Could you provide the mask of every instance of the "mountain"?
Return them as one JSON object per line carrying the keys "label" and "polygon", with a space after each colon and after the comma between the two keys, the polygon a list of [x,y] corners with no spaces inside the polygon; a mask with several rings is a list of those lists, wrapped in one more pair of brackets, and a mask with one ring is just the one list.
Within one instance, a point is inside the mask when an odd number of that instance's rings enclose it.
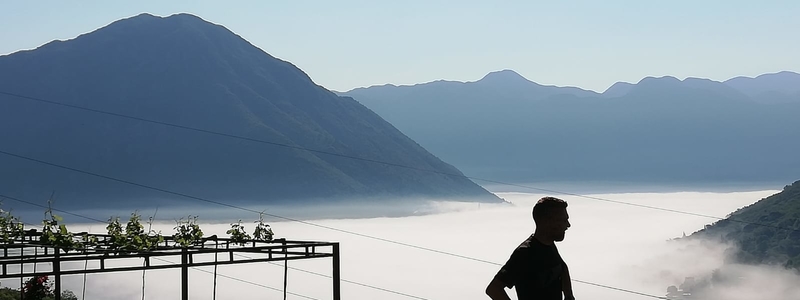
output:
{"label": "mountain", "polygon": [[736,77],[723,82],[727,85],[747,95],[757,101],[765,103],[775,103],[800,102],[800,74],[786,71],[781,72],[761,75],[754,78],[746,77]]}
{"label": "mountain", "polygon": [[752,264],[780,264],[800,270],[800,180],[784,188],[781,192],[763,199],[751,205],[742,208],[732,213],[725,219],[718,221],[691,235],[690,238],[703,237],[720,238],[724,241],[733,243],[737,245],[735,255],[737,262]]}
{"label": "mountain", "polygon": [[[0,56],[0,91],[77,106],[276,143],[280,145],[258,143],[59,106],[8,96],[0,97],[0,150],[169,190],[234,203],[250,204],[279,203],[310,203],[362,199],[390,202],[400,198],[444,198],[456,200],[497,202],[501,200],[464,177],[445,175],[462,173],[436,157],[364,106],[349,97],[340,97],[319,86],[296,66],[271,56],[225,28],[184,13],[165,17],[144,14],[124,19],[71,40],[50,42],[36,49]],[[180,198],[0,154],[0,190],[3,194],[42,201],[55,191],[61,205],[96,208],[169,204],[165,199]],[[335,155],[298,149],[313,149]]]}
{"label": "mountain", "polygon": [[509,70],[489,74],[478,82],[435,82],[410,86],[385,86],[355,89],[341,94],[352,97],[377,113],[430,151],[472,176],[519,183],[543,182],[591,184],[601,188],[611,185],[663,187],[732,187],[745,189],[794,180],[800,171],[800,157],[796,153],[800,146],[800,102],[764,103],[725,83],[700,78],[648,77],[634,84],[619,82],[602,94],[562,87],[547,87],[525,80]]}

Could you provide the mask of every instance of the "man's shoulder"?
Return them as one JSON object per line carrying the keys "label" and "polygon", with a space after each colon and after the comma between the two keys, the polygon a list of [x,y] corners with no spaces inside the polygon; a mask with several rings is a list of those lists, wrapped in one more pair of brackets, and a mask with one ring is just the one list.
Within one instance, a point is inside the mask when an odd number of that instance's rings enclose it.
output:
{"label": "man's shoulder", "polygon": [[520,249],[525,248],[523,249],[528,249],[537,247],[541,245],[534,237],[534,235],[530,235],[527,239],[520,243],[518,247],[516,248]]}
{"label": "man's shoulder", "polygon": [[529,255],[538,256],[543,254],[558,253],[554,245],[548,245],[542,244],[532,235],[518,245],[514,252],[520,255]]}
{"label": "man's shoulder", "polygon": [[535,250],[533,249],[537,247],[538,242],[534,239],[533,235],[532,235],[520,243],[515,250],[515,252],[528,252],[531,250]]}

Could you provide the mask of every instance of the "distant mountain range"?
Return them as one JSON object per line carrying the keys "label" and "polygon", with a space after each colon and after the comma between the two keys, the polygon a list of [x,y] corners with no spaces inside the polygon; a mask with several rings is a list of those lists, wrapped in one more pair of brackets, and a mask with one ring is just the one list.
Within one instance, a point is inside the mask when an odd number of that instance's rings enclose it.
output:
{"label": "distant mountain range", "polygon": [[697,78],[647,77],[636,83],[616,83],[602,94],[574,87],[545,86],[530,81],[509,69],[491,73],[475,82],[438,81],[410,86],[387,85],[356,89],[339,94],[352,97],[377,113],[431,152],[456,166],[468,175],[520,183],[543,182],[592,182],[606,184],[682,186],[777,184],[796,179],[800,172],[800,91],[800,74],[789,72],[762,75],[755,78],[739,77],[723,82]]}
{"label": "distant mountain range", "polygon": [[778,73],[761,75],[754,78],[744,77],[738,77],[730,79],[723,83],[747,95],[752,99],[764,103],[800,102],[800,74],[792,72],[784,71]]}
{"label": "distant mountain range", "polygon": [[[0,149],[23,156],[177,192],[238,204],[333,202],[358,199],[390,202],[402,198],[497,202],[501,200],[466,178],[446,174],[461,174],[459,170],[437,158],[374,113],[349,97],[340,97],[314,83],[306,74],[290,63],[274,58],[225,28],[186,14],[161,17],[144,14],[122,20],[69,41],[54,41],[36,49],[0,56],[0,91],[119,114],[278,143],[289,147],[258,143],[154,124],[3,95],[0,99]],[[61,206],[103,208],[169,205],[167,199],[182,198],[0,154],[0,194],[43,202],[54,191]],[[309,152],[297,147],[331,153]]]}
{"label": "distant mountain range", "polygon": [[776,264],[800,270],[800,180],[785,187],[781,192],[763,199],[749,206],[739,209],[731,214],[726,219],[718,221],[693,234],[688,238],[713,238],[732,243],[736,246],[733,258],[738,262],[753,264]]}

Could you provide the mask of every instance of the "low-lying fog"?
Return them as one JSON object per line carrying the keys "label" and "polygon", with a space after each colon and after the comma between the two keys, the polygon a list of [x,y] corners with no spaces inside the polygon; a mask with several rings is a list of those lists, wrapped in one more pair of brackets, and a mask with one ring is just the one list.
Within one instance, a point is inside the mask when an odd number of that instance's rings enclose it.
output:
{"label": "low-lying fog", "polygon": [[[664,297],[668,286],[681,284],[686,276],[705,277],[722,264],[724,247],[720,245],[666,241],[693,232],[714,221],[705,218],[568,196],[563,196],[568,202],[572,225],[564,242],[557,245],[570,268],[573,279],[621,288]],[[341,269],[342,279],[380,287],[426,299],[487,299],[483,290],[499,266],[420,250],[298,223],[270,221],[277,237],[298,240],[337,241],[341,243],[342,259]],[[514,205],[438,203],[441,213],[411,217],[389,218],[313,220],[319,224],[503,264],[514,248],[534,230],[531,214],[532,205],[543,195],[523,193],[500,193]],[[752,203],[777,191],[727,193],[656,193],[604,194],[592,196],[722,217],[738,208]],[[741,267],[738,271],[745,275],[742,283],[713,291],[719,295],[712,299],[800,299],[799,276],[790,272],[767,267]],[[141,272],[87,275],[86,299],[141,299]],[[221,266],[217,273],[281,289],[283,282],[283,264],[260,263],[251,265]],[[290,269],[288,275],[288,291],[316,299],[331,299],[331,279]],[[147,271],[146,280],[146,299],[180,299],[180,270]],[[281,292],[218,277],[217,299],[279,299]],[[641,296],[576,282],[574,288],[577,299],[645,299]],[[412,299],[408,297],[342,282],[342,299]],[[190,299],[212,299],[212,275],[193,269],[190,273]],[[331,259],[291,261],[288,266],[326,274],[331,273]],[[64,288],[72,290],[81,297],[83,276],[64,277]],[[203,224],[202,228],[207,235],[217,234],[223,237],[230,224]],[[103,224],[79,225],[70,225],[71,231],[88,230],[104,234]],[[174,222],[155,225],[166,234],[172,234]],[[2,286],[19,286],[19,280],[5,280]],[[241,213],[242,220],[256,219],[255,215]],[[253,230],[252,222],[245,221],[248,230]],[[308,299],[290,294],[288,299]]]}

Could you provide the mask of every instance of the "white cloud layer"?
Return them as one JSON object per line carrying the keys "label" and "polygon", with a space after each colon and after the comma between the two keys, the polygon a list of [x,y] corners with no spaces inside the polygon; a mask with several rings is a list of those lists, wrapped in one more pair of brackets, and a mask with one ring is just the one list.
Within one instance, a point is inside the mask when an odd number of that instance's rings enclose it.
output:
{"label": "white cloud layer", "polygon": [[[666,240],[696,231],[714,220],[705,218],[581,198],[566,196],[573,227],[567,233],[566,240],[558,246],[575,279],[622,288],[664,297],[668,285],[679,285],[686,276],[703,277],[722,265],[724,245],[713,243],[674,243]],[[342,254],[342,278],[430,299],[488,299],[482,291],[497,270],[498,266],[425,251],[291,222],[271,222],[277,237],[299,240],[340,241]],[[314,220],[319,224],[499,263],[505,262],[512,250],[534,230],[530,207],[543,195],[519,193],[502,193],[501,197],[512,202],[513,206],[441,202],[437,204],[438,214],[397,218]],[[752,203],[777,191],[727,193],[638,193],[592,195],[597,197],[723,217],[735,209]],[[731,286],[718,286],[710,300],[765,299],[800,299],[797,284],[800,279],[795,273],[768,267],[734,266],[731,270],[747,275],[744,282]],[[141,272],[87,275],[86,299],[141,299]],[[283,267],[260,262],[259,264],[219,267],[218,273],[278,288],[282,287]],[[149,271],[146,276],[146,299],[180,299],[180,270]],[[331,299],[331,279],[289,269],[288,291],[319,299]],[[217,299],[252,299],[256,294],[268,298],[280,298],[280,292],[218,277]],[[573,283],[577,299],[645,299],[641,296],[580,283]],[[411,299],[406,297],[342,282],[342,299]],[[191,299],[211,299],[213,276],[193,269],[190,273]],[[291,261],[289,266],[327,274],[331,272],[330,258],[306,261]],[[82,295],[83,276],[64,277],[64,287]],[[205,233],[223,235],[230,226],[226,224],[202,224]],[[156,224],[157,229],[171,234],[173,224]],[[89,229],[89,225],[71,225],[72,232]],[[90,231],[103,232],[102,224],[93,224]],[[3,286],[18,286],[19,281],[2,281]],[[246,223],[247,229],[252,230],[252,223]],[[290,295],[288,299],[304,299]]]}

